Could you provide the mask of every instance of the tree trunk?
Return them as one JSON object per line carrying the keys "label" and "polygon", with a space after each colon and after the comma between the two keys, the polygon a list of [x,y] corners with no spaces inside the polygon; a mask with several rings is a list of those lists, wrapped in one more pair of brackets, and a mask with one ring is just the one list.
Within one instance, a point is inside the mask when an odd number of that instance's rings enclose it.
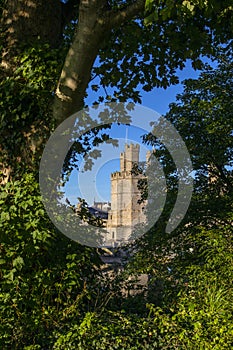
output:
{"label": "tree trunk", "polygon": [[43,43],[48,43],[52,47],[57,47],[61,40],[62,30],[62,6],[60,0],[8,0],[3,11],[1,22],[1,26],[3,29],[4,48],[2,66],[6,68],[12,66],[11,58],[15,56],[22,46],[35,44],[37,40]]}
{"label": "tree trunk", "polygon": [[[0,39],[3,46],[0,69],[0,79],[7,83],[8,78],[12,79],[12,84],[14,81],[14,73],[18,66],[19,62],[18,58],[22,51],[28,48],[34,47],[38,44],[48,43],[52,47],[57,47],[61,41],[62,35],[62,3],[58,0],[8,0],[4,6],[0,20],[2,30]],[[17,82],[15,82],[16,88],[11,90],[10,94],[15,101],[15,106],[6,104],[6,113],[2,120],[1,130],[0,151],[0,183],[6,183],[20,163],[31,165],[35,152],[35,140],[39,138],[37,134],[42,135],[43,125],[41,128],[42,121],[38,122],[38,115],[33,115],[30,121],[24,120],[20,123],[21,115],[18,115],[19,121],[15,122],[14,110],[11,116],[12,110],[22,103],[20,99],[20,92],[17,87]],[[5,96],[5,87],[1,84],[3,96]],[[23,102],[22,107],[22,111],[28,107]],[[19,144],[19,137],[21,140]]]}

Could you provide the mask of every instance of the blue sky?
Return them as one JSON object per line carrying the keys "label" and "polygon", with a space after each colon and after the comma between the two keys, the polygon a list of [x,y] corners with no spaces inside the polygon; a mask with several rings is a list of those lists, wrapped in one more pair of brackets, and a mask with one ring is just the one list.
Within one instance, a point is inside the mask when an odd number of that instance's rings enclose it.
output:
{"label": "blue sky", "polygon": [[[145,160],[146,149],[140,140],[141,131],[134,127],[128,127],[126,132],[126,126],[120,126],[116,125],[111,128],[110,135],[119,140],[119,147],[114,148],[106,144],[101,147],[102,155],[101,159],[97,160],[91,172],[85,171],[85,172],[74,170],[71,174],[70,178],[65,187],[65,195],[74,206],[78,202],[76,197],[82,197],[91,205],[94,199],[97,201],[110,201],[110,173],[119,170],[119,154],[123,151],[126,138],[128,143],[133,142],[138,142],[140,145],[140,160]],[[142,101],[142,106],[150,108],[161,114],[165,114],[168,111],[170,102],[175,102],[176,95],[183,91],[183,86],[181,83],[166,89],[157,88],[150,92],[141,91]],[[181,82],[185,79],[198,77],[200,71],[194,71],[190,62],[187,62],[186,67],[181,71],[177,72]],[[90,88],[88,91],[88,97],[86,100],[86,105],[91,105],[96,99],[96,95]]]}

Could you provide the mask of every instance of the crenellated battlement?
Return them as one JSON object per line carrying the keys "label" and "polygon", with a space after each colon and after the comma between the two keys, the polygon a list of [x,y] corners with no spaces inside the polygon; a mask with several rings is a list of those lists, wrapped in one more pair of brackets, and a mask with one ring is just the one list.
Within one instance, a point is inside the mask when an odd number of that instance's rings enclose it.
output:
{"label": "crenellated battlement", "polygon": [[111,173],[111,178],[117,178],[121,177],[121,173],[119,172],[113,172],[115,173]]}
{"label": "crenellated battlement", "polygon": [[131,143],[130,144],[126,144],[125,147],[127,149],[138,149],[139,151],[140,147],[139,144],[135,144]]}
{"label": "crenellated battlement", "polygon": [[118,172],[111,173],[111,178],[114,179],[114,178],[117,179],[122,179],[127,177],[131,177],[132,176],[131,171],[125,171],[121,172],[117,171]]}

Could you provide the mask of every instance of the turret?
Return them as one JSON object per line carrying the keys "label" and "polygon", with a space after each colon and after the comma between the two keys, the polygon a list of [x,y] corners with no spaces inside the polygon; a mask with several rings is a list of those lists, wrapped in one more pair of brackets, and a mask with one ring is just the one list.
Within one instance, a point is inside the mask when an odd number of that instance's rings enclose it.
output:
{"label": "turret", "polygon": [[126,144],[125,147],[125,151],[120,153],[120,171],[122,172],[127,171],[131,171],[134,163],[138,164],[139,160],[139,156],[140,146],[137,144],[135,145],[131,143],[132,144]]}

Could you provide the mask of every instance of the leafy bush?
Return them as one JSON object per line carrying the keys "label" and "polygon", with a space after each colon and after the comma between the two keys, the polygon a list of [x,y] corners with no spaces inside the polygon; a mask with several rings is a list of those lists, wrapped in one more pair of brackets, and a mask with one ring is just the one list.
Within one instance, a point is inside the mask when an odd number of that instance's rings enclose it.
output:
{"label": "leafy bush", "polygon": [[0,329],[0,340],[1,348],[8,349],[20,349],[33,344],[38,344],[43,347],[48,348],[53,334],[53,330],[57,328],[62,329],[74,318],[78,320],[90,305],[91,296],[95,291],[96,270],[99,263],[98,258],[93,250],[81,246],[57,232],[49,220],[42,205],[37,182],[32,174],[27,174],[20,181],[8,182],[0,194],[1,215],[0,230],[1,243],[0,247],[1,257],[0,261],[1,267],[0,276],[1,280],[0,307],[1,320]]}

